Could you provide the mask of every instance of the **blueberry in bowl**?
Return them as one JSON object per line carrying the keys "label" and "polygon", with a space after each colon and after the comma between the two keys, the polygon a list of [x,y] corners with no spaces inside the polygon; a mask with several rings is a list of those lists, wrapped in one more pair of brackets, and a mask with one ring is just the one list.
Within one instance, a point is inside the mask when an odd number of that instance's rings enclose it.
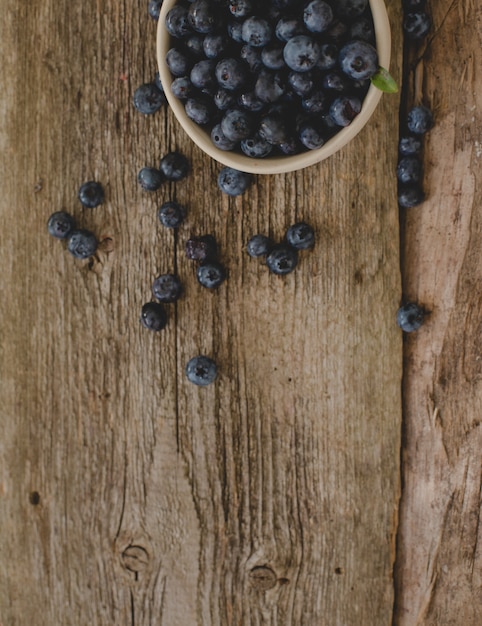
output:
{"label": "blueberry in bowl", "polygon": [[[225,166],[249,173],[280,173],[298,170],[327,158],[340,149],[359,133],[374,112],[382,94],[383,82],[391,78],[387,71],[390,59],[390,28],[384,0],[315,0],[280,4],[278,0],[236,3],[213,0],[163,0],[157,31],[157,57],[160,77],[167,100],[177,120],[188,135],[204,152]],[[183,76],[178,76],[169,69],[173,58],[183,59]]]}

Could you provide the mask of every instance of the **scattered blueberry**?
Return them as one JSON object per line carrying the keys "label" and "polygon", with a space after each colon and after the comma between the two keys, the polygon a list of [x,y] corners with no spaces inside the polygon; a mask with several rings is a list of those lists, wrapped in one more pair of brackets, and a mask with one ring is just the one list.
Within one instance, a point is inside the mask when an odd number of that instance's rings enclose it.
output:
{"label": "scattered blueberry", "polygon": [[315,236],[313,228],[308,224],[304,222],[297,222],[288,228],[286,235],[286,240],[289,245],[298,250],[306,250],[312,248],[315,240]]}
{"label": "scattered blueberry", "polygon": [[155,191],[159,189],[165,180],[163,175],[158,169],[151,167],[142,167],[138,174],[138,181],[143,190],[150,191]]}
{"label": "scattered blueberry", "polygon": [[416,156],[407,156],[400,159],[397,166],[397,178],[400,183],[405,184],[412,184],[421,182],[422,168],[421,160]]}
{"label": "scattered blueberry", "polygon": [[423,11],[413,12],[405,14],[403,22],[403,30],[409,39],[420,40],[426,37],[432,26],[432,21],[429,15]]}
{"label": "scattered blueberry", "polygon": [[421,105],[413,107],[408,113],[407,120],[407,126],[410,132],[418,135],[420,134],[424,134],[430,130],[434,124],[432,112],[426,107]]}
{"label": "scattered blueberry", "polygon": [[186,214],[186,208],[174,201],[167,201],[161,205],[158,211],[158,218],[162,225],[168,228],[178,228],[182,223]]}
{"label": "scattered blueberry", "polygon": [[153,295],[159,302],[166,303],[171,303],[178,300],[182,292],[182,285],[180,279],[174,274],[168,274],[159,275],[154,281],[152,285],[152,291]]}
{"label": "scattered blueberry", "polygon": [[143,305],[141,310],[140,321],[143,326],[147,329],[156,332],[162,330],[167,325],[167,314],[165,309],[160,303],[154,302],[148,302]]}
{"label": "scattered blueberry", "polygon": [[252,182],[252,176],[249,174],[229,167],[225,167],[219,172],[217,181],[219,189],[224,193],[231,196],[237,196],[243,194]]}
{"label": "scattered blueberry", "polygon": [[283,244],[279,244],[271,250],[267,256],[266,261],[269,270],[273,273],[279,275],[284,275],[293,271],[297,265],[298,257],[297,250],[288,245]]}
{"label": "scattered blueberry", "polygon": [[187,379],[192,383],[199,386],[206,386],[214,382],[217,376],[217,367],[215,362],[210,358],[204,355],[198,355],[198,356],[191,358],[186,365],[185,371]]}
{"label": "scattered blueberry", "polygon": [[415,136],[405,136],[400,138],[399,143],[399,151],[402,156],[412,156],[416,155],[420,153],[422,149],[422,142],[420,138]]}
{"label": "scattered blueberry", "polygon": [[148,13],[153,20],[158,20],[159,18],[160,12],[163,2],[163,0],[149,0],[148,7]]}
{"label": "scattered blueberry", "polygon": [[75,220],[70,214],[65,211],[57,211],[50,216],[47,223],[47,228],[50,235],[61,240],[67,238],[73,229],[75,229]]}
{"label": "scattered blueberry", "polygon": [[191,260],[202,262],[209,260],[213,260],[217,255],[217,246],[215,238],[211,235],[204,235],[197,237],[191,237],[186,243],[185,249],[186,257]]}
{"label": "scattered blueberry", "polygon": [[403,332],[413,332],[419,329],[423,325],[425,314],[425,310],[415,303],[409,303],[400,307],[397,312],[397,323]]}
{"label": "scattered blueberry", "polygon": [[265,256],[269,253],[274,246],[274,242],[267,236],[260,234],[256,234],[250,238],[246,246],[247,253],[254,258]]}
{"label": "scattered blueberry", "polygon": [[85,259],[92,256],[97,251],[98,243],[96,236],[89,230],[85,229],[75,229],[69,232],[67,239],[67,250],[76,258],[81,259]]}
{"label": "scattered blueberry", "polygon": [[154,83],[147,83],[143,84],[136,89],[134,93],[133,100],[134,107],[141,113],[147,115],[152,114],[159,110],[167,102],[163,91]]}
{"label": "scattered blueberry", "polygon": [[212,260],[205,260],[197,268],[196,274],[198,282],[205,288],[212,289],[219,287],[226,278],[226,271],[223,265],[216,261]]}
{"label": "scattered blueberry", "polygon": [[398,192],[398,203],[400,208],[411,208],[420,204],[424,201],[425,196],[423,191],[418,184],[412,184],[410,185],[400,185]]}
{"label": "scattered blueberry", "polygon": [[189,161],[186,156],[178,152],[174,151],[168,153],[161,159],[159,168],[164,177],[168,180],[173,181],[179,181],[186,177],[190,168]]}
{"label": "scattered blueberry", "polygon": [[104,192],[103,188],[101,184],[95,181],[89,181],[82,184],[80,188],[78,193],[78,197],[83,206],[90,208],[94,208],[101,204],[104,200]]}

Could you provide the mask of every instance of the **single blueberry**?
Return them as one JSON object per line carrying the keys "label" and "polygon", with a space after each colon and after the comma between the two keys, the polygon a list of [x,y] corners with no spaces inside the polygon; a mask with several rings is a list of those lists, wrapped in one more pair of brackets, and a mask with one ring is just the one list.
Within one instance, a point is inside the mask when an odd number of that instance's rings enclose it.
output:
{"label": "single blueberry", "polygon": [[240,142],[240,146],[243,153],[247,156],[254,158],[265,158],[272,152],[273,146],[259,135],[255,135],[255,136],[245,139]]}
{"label": "single blueberry", "polygon": [[168,319],[166,311],[162,304],[155,302],[147,302],[142,306],[140,318],[140,322],[146,329],[157,332],[165,328]]}
{"label": "single blueberry", "polygon": [[149,191],[155,191],[159,189],[165,180],[163,175],[158,169],[151,167],[142,167],[138,174],[138,181],[142,189]]}
{"label": "single blueberry", "polygon": [[267,236],[260,234],[256,234],[249,239],[246,246],[246,250],[249,255],[254,258],[257,258],[268,255],[271,250],[274,246],[272,239]]}
{"label": "single blueberry", "polygon": [[288,141],[289,137],[289,131],[285,117],[280,112],[274,111],[265,115],[261,118],[259,126],[259,135],[269,143],[275,145],[279,145]]}
{"label": "single blueberry", "polygon": [[399,207],[404,209],[411,208],[420,204],[423,202],[425,197],[422,188],[417,184],[413,185],[400,185],[398,192],[398,201]]}
{"label": "single blueberry", "polygon": [[220,122],[212,127],[210,136],[214,146],[221,150],[226,151],[231,151],[237,146],[237,142],[227,138],[224,134]]}
{"label": "single blueberry", "polygon": [[214,71],[216,63],[213,59],[202,59],[193,65],[190,74],[190,78],[193,85],[200,90],[208,90],[216,85],[216,80]]}
{"label": "single blueberry", "polygon": [[254,92],[258,99],[265,103],[272,103],[277,101],[286,93],[286,87],[284,75],[280,72],[264,69],[259,72],[254,88]]}
{"label": "single blueberry", "polygon": [[221,285],[226,278],[226,271],[223,265],[217,261],[211,260],[205,260],[197,268],[196,274],[199,284],[208,289],[215,289]]}
{"label": "single blueberry", "polygon": [[307,35],[297,35],[288,40],[285,45],[283,51],[283,55],[287,66],[294,71],[303,72],[308,71],[315,67],[320,57],[320,47],[316,40],[312,37]]}
{"label": "single blueberry", "polygon": [[269,270],[273,273],[279,275],[284,275],[293,271],[297,265],[298,259],[297,250],[288,245],[283,244],[279,244],[272,249],[267,256],[266,263]]}
{"label": "single blueberry", "polygon": [[200,96],[198,97],[188,97],[185,104],[185,111],[187,116],[193,121],[199,125],[206,125],[212,120],[212,107],[210,101],[206,98]]}
{"label": "single blueberry", "polygon": [[93,255],[97,249],[98,243],[96,236],[89,230],[85,229],[76,229],[71,230],[67,238],[67,250],[76,258],[81,259],[85,259]]}
{"label": "single blueberry", "polygon": [[195,31],[204,34],[210,33],[215,30],[218,24],[218,19],[216,13],[216,6],[208,0],[194,0],[191,4],[188,11],[188,22]]}
{"label": "single blueberry", "polygon": [[204,54],[204,46],[205,36],[201,35],[197,33],[194,33],[183,39],[183,43],[187,51],[190,55],[193,60],[202,58]]}
{"label": "single blueberry", "polygon": [[172,181],[180,181],[188,175],[190,168],[189,161],[186,156],[178,152],[174,151],[167,154],[161,158],[159,169],[166,179]]}
{"label": "single blueberry", "polygon": [[249,111],[253,112],[257,112],[261,111],[265,108],[266,104],[261,100],[257,97],[254,91],[249,91],[240,93],[237,99],[237,103],[243,108]]}
{"label": "single blueberry", "polygon": [[261,57],[261,49],[248,45],[243,45],[240,51],[240,58],[248,65],[251,72],[255,73],[259,71],[263,65]]}
{"label": "single blueberry", "polygon": [[398,147],[399,151],[402,156],[411,156],[416,155],[421,153],[422,147],[422,142],[420,138],[415,136],[406,136],[400,138]]}
{"label": "single blueberry", "polygon": [[432,26],[432,21],[430,15],[423,11],[406,13],[403,22],[403,30],[409,39],[420,40],[426,37]]}
{"label": "single blueberry", "polygon": [[149,0],[148,7],[148,13],[151,18],[155,20],[159,19],[160,12],[163,2],[163,0]]}
{"label": "single blueberry", "polygon": [[333,12],[330,5],[322,0],[311,0],[305,7],[303,13],[303,20],[306,27],[310,32],[319,33],[325,32],[331,24],[333,20]]}
{"label": "single blueberry", "polygon": [[198,356],[191,358],[186,365],[185,372],[187,379],[192,383],[198,386],[206,386],[214,382],[217,376],[217,365],[212,359],[204,355],[198,355]]}
{"label": "single blueberry", "polygon": [[217,244],[215,238],[211,235],[203,235],[196,237],[190,237],[186,243],[185,249],[186,257],[190,260],[202,262],[209,260],[214,260],[217,255]]}
{"label": "single blueberry", "polygon": [[348,87],[348,78],[344,75],[337,72],[329,72],[323,76],[322,83],[322,87],[325,89],[337,92],[342,92],[347,91]]}
{"label": "single blueberry", "polygon": [[416,156],[407,156],[402,158],[398,161],[397,168],[397,178],[400,183],[407,184],[412,184],[420,182],[422,174],[422,167],[421,160]]}
{"label": "single blueberry", "polygon": [[324,145],[325,141],[324,135],[319,124],[315,121],[306,121],[300,125],[298,133],[299,139],[302,145],[309,150],[315,150]]}
{"label": "single blueberry", "polygon": [[286,233],[286,240],[289,245],[298,250],[304,250],[312,248],[315,240],[315,236],[313,228],[305,222],[301,221],[294,224],[289,227]]}
{"label": "single blueberry", "polygon": [[283,55],[283,45],[279,43],[275,43],[273,44],[269,44],[263,47],[261,51],[261,58],[263,65],[267,68],[271,70],[281,70],[286,66]]}
{"label": "single blueberry", "polygon": [[253,0],[229,0],[228,4],[228,8],[230,12],[234,17],[239,18],[246,17],[250,15],[253,11]]}
{"label": "single blueberry", "polygon": [[169,273],[158,276],[154,281],[152,285],[152,292],[155,299],[163,303],[171,303],[178,300],[182,292],[182,285],[180,279],[174,274]]}
{"label": "single blueberry", "polygon": [[238,43],[242,43],[243,41],[242,31],[243,23],[242,21],[235,19],[227,22],[227,32],[229,37],[234,41]]}
{"label": "single blueberry", "polygon": [[317,69],[324,71],[332,70],[337,65],[339,52],[338,48],[335,44],[331,43],[325,43],[320,46],[320,55],[318,61],[316,65]]}
{"label": "single blueberry", "polygon": [[47,223],[47,228],[50,235],[59,239],[65,239],[75,227],[75,220],[70,214],[65,211],[57,211],[50,216]]}
{"label": "single blueberry", "polygon": [[311,114],[317,114],[324,110],[326,101],[326,96],[322,90],[316,90],[305,96],[303,96],[301,102],[303,110]]}
{"label": "single blueberry", "polygon": [[339,54],[339,64],[341,69],[351,78],[358,80],[363,80],[371,77],[377,72],[379,67],[378,58],[378,54],[375,48],[369,43],[365,41],[356,40],[349,42],[342,47]]}
{"label": "single blueberry", "polygon": [[295,17],[281,17],[276,24],[275,29],[275,34],[277,38],[281,41],[286,42],[293,37],[299,35],[305,34],[306,30],[303,22]]}
{"label": "single blueberry", "polygon": [[431,112],[427,107],[422,105],[413,107],[408,113],[407,118],[407,126],[409,131],[417,135],[424,134],[432,128],[434,124],[433,116]]}
{"label": "single blueberry", "polygon": [[336,6],[336,10],[338,15],[343,18],[353,19],[362,15],[366,8],[368,4],[368,0],[337,0]]}
{"label": "single blueberry", "polygon": [[312,71],[302,72],[290,71],[288,75],[288,83],[295,93],[300,96],[305,96],[309,94],[312,90],[314,86],[315,81],[315,77]]}
{"label": "single blueberry", "polygon": [[168,32],[171,36],[178,38],[184,38],[192,32],[188,17],[188,7],[178,4],[171,9],[167,13],[165,21],[165,25]]}
{"label": "single blueberry", "polygon": [[225,111],[232,107],[236,104],[236,96],[232,92],[225,89],[218,89],[214,95],[214,106],[221,111]]}
{"label": "single blueberry", "polygon": [[220,33],[213,33],[205,36],[202,45],[202,49],[206,58],[211,59],[217,59],[227,51],[229,47],[229,39],[226,34]]}
{"label": "single blueberry", "polygon": [[140,113],[148,115],[157,112],[166,102],[166,98],[162,90],[154,83],[146,83],[141,85],[135,90],[133,98],[133,105]]}
{"label": "single blueberry", "polygon": [[82,184],[79,189],[78,196],[81,203],[84,207],[90,208],[94,208],[101,204],[104,200],[104,191],[102,186],[99,182],[93,181],[89,181]]}
{"label": "single blueberry", "polygon": [[178,77],[187,75],[190,72],[192,64],[191,60],[185,52],[176,47],[172,47],[174,48],[170,48],[166,54],[166,63],[172,75]]}
{"label": "single blueberry", "polygon": [[175,97],[181,100],[185,100],[192,94],[193,90],[193,86],[188,76],[176,77],[171,84],[171,91]]}
{"label": "single blueberry", "polygon": [[330,107],[330,116],[335,123],[336,124],[343,127],[348,126],[359,113],[361,110],[361,103],[359,99],[355,97],[343,96],[335,99]]}
{"label": "single blueberry", "polygon": [[230,167],[225,167],[218,173],[217,183],[220,190],[230,196],[237,196],[244,193],[252,182],[252,176],[249,174]]}
{"label": "single blueberry", "polygon": [[162,225],[168,228],[178,228],[182,223],[186,215],[186,208],[175,201],[167,201],[161,205],[158,211],[158,218]]}
{"label": "single blueberry", "polygon": [[253,133],[254,126],[252,114],[248,111],[236,108],[234,109],[229,109],[224,114],[221,120],[221,128],[224,136],[233,141],[239,141],[248,137]]}
{"label": "single blueberry", "polygon": [[246,43],[255,47],[262,47],[268,43],[272,36],[272,29],[268,21],[261,17],[255,16],[247,17],[242,24],[242,40]]}
{"label": "single blueberry", "polygon": [[400,307],[397,312],[397,323],[403,332],[413,332],[419,329],[422,325],[424,321],[425,313],[424,309],[415,303],[411,302]]}
{"label": "single blueberry", "polygon": [[233,58],[224,58],[218,62],[215,68],[215,76],[220,87],[231,91],[240,89],[246,83],[246,72],[245,67],[240,60]]}

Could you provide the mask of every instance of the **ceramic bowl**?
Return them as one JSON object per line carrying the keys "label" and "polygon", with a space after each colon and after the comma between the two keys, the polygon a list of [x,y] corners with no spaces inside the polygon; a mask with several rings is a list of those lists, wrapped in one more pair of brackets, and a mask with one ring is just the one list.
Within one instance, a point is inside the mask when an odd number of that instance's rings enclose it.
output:
{"label": "ceramic bowl", "polygon": [[[166,30],[165,18],[169,10],[176,4],[178,0],[164,0],[159,19],[157,33],[157,58],[160,76],[168,102],[178,122],[193,142],[207,154],[221,164],[246,172],[260,174],[284,173],[301,169],[322,161],[341,149],[359,133],[373,114],[383,93],[371,84],[364,100],[361,111],[349,125],[341,130],[320,148],[291,156],[279,156],[254,159],[234,151],[223,151],[214,146],[207,131],[192,121],[185,113],[183,103],[173,95],[170,88],[173,78],[165,61],[166,53],[175,41]],[[389,69],[391,46],[390,26],[384,0],[369,0],[374,23],[379,63],[384,68]]]}

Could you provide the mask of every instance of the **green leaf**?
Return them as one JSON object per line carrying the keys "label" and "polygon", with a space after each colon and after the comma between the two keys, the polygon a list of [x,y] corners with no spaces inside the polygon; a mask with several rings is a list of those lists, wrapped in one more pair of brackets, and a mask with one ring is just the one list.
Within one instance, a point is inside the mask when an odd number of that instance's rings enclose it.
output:
{"label": "green leaf", "polygon": [[398,85],[394,79],[386,69],[380,66],[375,74],[370,79],[373,85],[377,88],[383,92],[388,93],[398,93]]}

